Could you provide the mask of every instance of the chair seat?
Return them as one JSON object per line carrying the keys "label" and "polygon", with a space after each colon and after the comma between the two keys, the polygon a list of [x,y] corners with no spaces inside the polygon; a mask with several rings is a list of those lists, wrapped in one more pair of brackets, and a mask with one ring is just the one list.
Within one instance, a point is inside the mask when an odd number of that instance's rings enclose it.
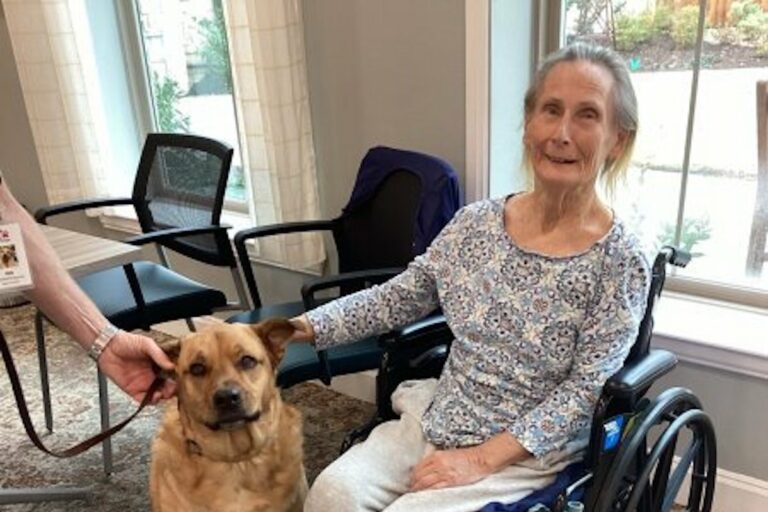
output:
{"label": "chair seat", "polygon": [[211,314],[217,308],[226,306],[227,302],[226,296],[222,292],[185,277],[163,266],[152,262],[141,261],[133,264],[147,309],[142,311],[138,309],[123,268],[116,267],[86,275],[77,279],[79,285],[110,321],[118,327],[127,330],[146,328],[154,324],[173,320]]}

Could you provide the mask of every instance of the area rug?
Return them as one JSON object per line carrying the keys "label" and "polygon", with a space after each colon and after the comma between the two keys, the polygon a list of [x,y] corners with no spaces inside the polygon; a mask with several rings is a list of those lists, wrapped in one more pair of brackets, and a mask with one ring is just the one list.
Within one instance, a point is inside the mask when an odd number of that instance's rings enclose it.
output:
{"label": "area rug", "polygon": [[[75,458],[62,460],[51,457],[37,450],[26,437],[13,398],[5,369],[1,366],[0,378],[0,488],[23,487],[70,486],[89,487],[93,493],[90,501],[56,502],[7,506],[2,509],[11,512],[92,511],[145,512],[149,510],[147,489],[150,443],[162,413],[161,407],[149,407],[127,427],[113,438],[115,472],[108,479],[103,473],[100,448],[94,448]],[[50,326],[46,335],[54,414],[54,432],[42,437],[49,448],[66,448],[99,431],[98,397],[95,367],[79,346],[58,330]],[[304,383],[283,392],[285,400],[298,406],[304,414],[305,447],[307,473],[310,481],[337,456],[342,439],[347,432],[365,422],[373,413],[373,405],[342,395],[320,385]],[[38,433],[45,434],[33,325],[33,310],[30,306],[0,311],[0,328],[8,340],[21,376],[27,401]],[[136,406],[115,387],[110,388],[111,418],[116,422],[132,413]],[[153,332],[149,334],[157,339],[166,335]]]}

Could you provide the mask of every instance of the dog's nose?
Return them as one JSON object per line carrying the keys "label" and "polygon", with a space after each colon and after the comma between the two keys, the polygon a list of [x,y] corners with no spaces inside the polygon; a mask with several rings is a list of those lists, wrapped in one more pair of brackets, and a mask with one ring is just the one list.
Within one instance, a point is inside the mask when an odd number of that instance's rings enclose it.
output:
{"label": "dog's nose", "polygon": [[213,400],[215,407],[220,410],[228,410],[237,409],[242,406],[242,398],[240,389],[234,387],[217,390],[214,395]]}

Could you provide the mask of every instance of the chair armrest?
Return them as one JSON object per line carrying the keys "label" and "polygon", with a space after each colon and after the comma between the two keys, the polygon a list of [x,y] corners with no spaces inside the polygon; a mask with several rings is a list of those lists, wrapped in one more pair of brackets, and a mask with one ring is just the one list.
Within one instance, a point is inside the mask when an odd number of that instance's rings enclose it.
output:
{"label": "chair armrest", "polygon": [[301,292],[305,310],[310,310],[317,306],[317,302],[314,296],[316,292],[332,288],[351,286],[363,288],[371,284],[380,284],[403,272],[404,268],[388,268],[349,272],[322,278],[315,279],[306,283],[302,287]]}
{"label": "chair armrest", "polygon": [[89,208],[95,208],[109,206],[134,204],[133,199],[129,198],[102,198],[98,199],[94,199],[68,202],[41,208],[36,211],[34,215],[36,222],[43,224],[47,224],[47,218],[56,215],[82,210]]}
{"label": "chair armrest", "polygon": [[142,245],[153,242],[157,243],[184,237],[189,236],[221,232],[225,232],[232,227],[225,225],[212,225],[208,226],[187,228],[172,228],[155,231],[126,239],[124,242],[136,245]]}
{"label": "chair armrest", "polygon": [[653,349],[642,359],[627,364],[607,381],[605,385],[605,392],[614,397],[622,399],[632,397],[651,386],[656,380],[670,371],[676,366],[678,360],[674,354],[665,350]]}
{"label": "chair armrest", "polygon": [[308,231],[333,230],[336,224],[332,221],[318,220],[320,221],[313,221],[295,222],[269,225],[256,227],[242,230],[235,235],[234,240],[236,246],[245,244],[243,243],[250,239],[276,235],[279,234],[285,234]]}
{"label": "chair armrest", "polygon": [[235,234],[234,239],[234,244],[237,255],[241,265],[241,268],[254,308],[260,308],[262,304],[260,297],[253,270],[250,264],[246,246],[246,242],[250,239],[276,235],[310,231],[333,230],[336,224],[333,221],[311,221],[276,224],[256,227],[242,230]]}

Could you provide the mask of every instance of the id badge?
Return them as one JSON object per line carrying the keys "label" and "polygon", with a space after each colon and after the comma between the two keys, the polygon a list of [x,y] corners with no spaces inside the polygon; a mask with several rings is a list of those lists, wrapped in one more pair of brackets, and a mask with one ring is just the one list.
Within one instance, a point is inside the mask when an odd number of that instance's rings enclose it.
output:
{"label": "id badge", "polygon": [[33,287],[29,264],[20,226],[14,222],[7,224],[0,224],[0,294],[16,293]]}

